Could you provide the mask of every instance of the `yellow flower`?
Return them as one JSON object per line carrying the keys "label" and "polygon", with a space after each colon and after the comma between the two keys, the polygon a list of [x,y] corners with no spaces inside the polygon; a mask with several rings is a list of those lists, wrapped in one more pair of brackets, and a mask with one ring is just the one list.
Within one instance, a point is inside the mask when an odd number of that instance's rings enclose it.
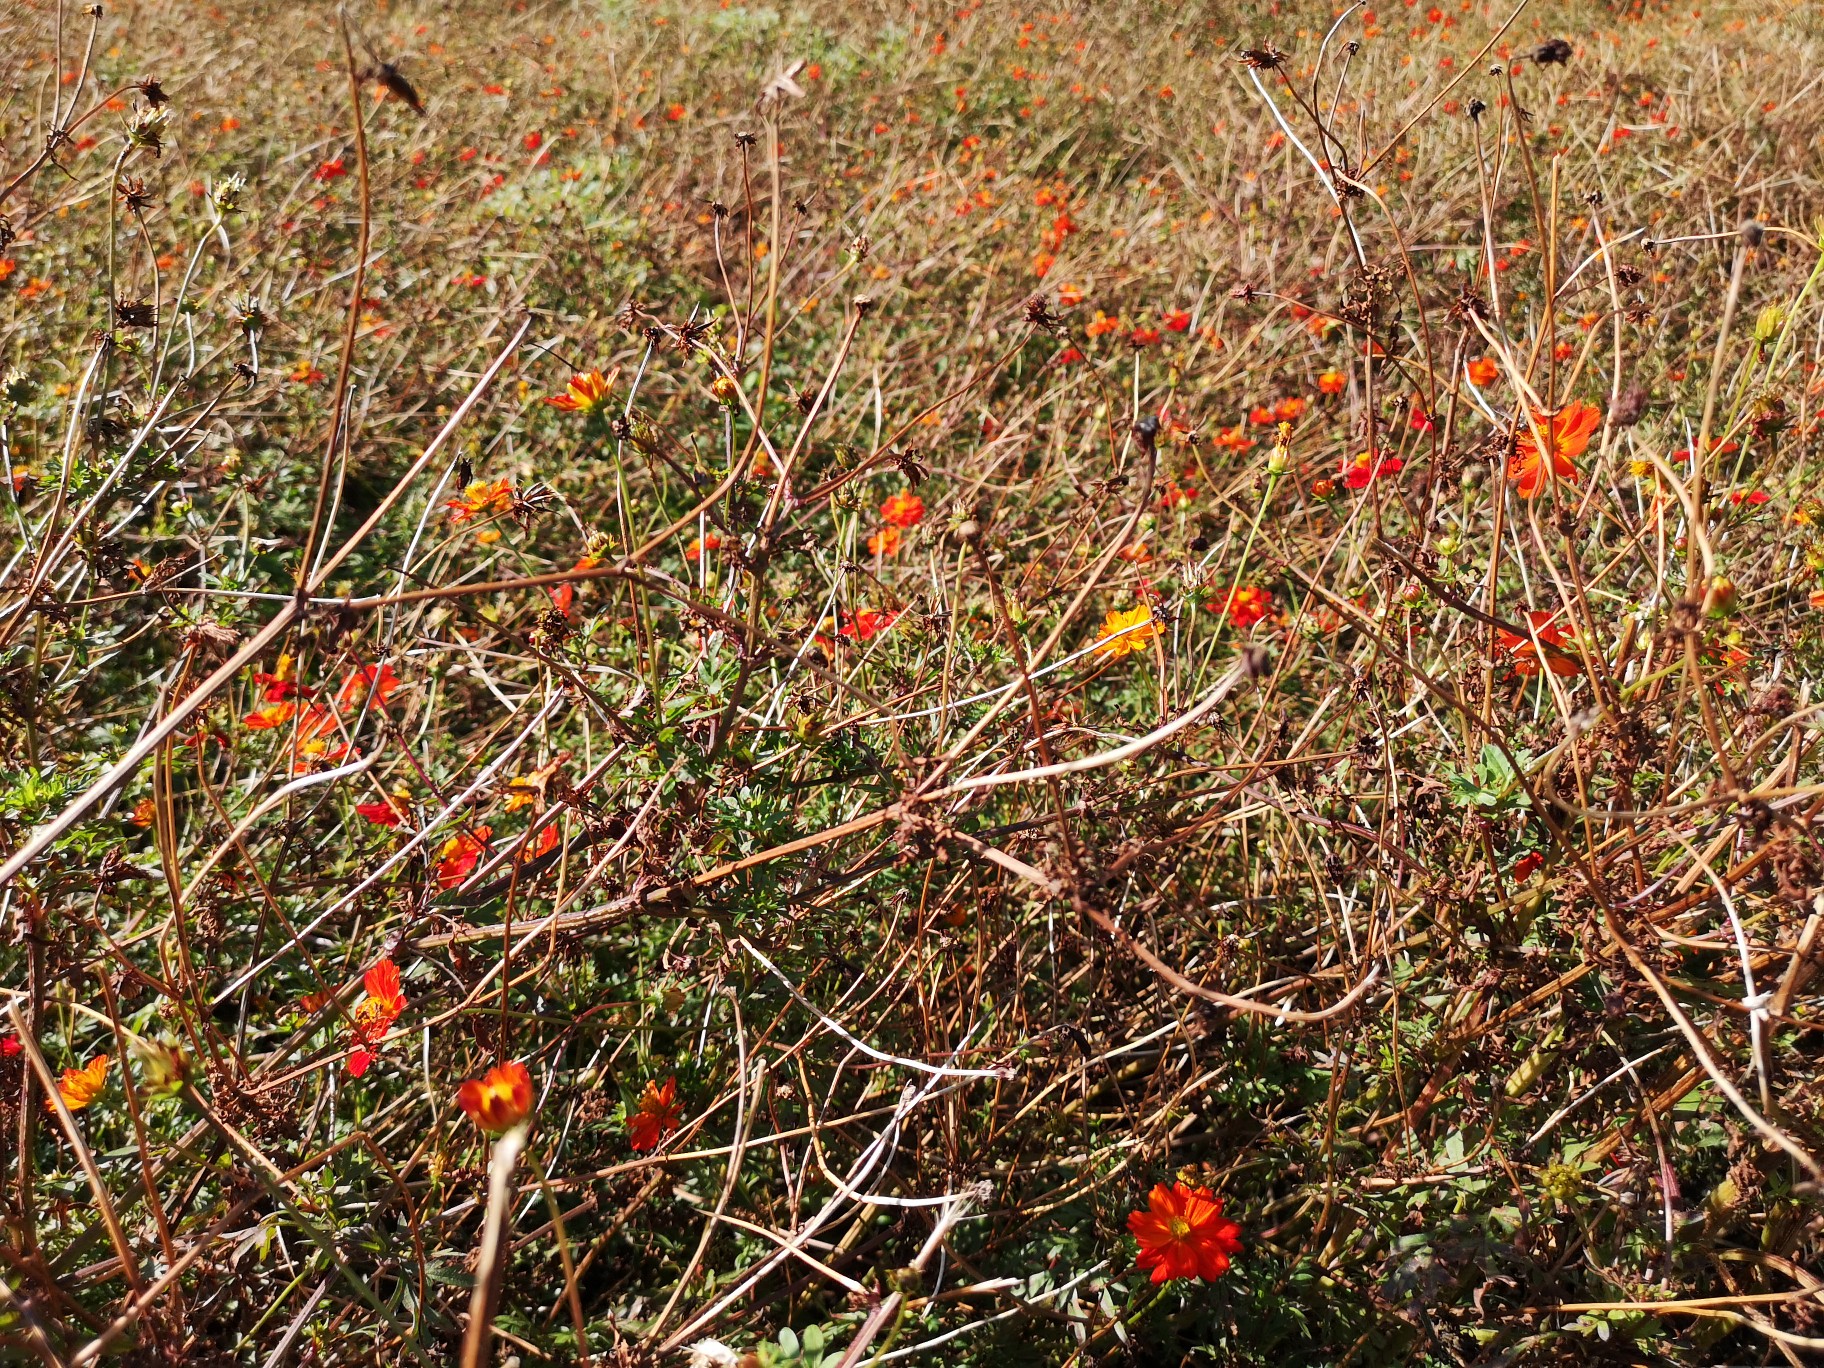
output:
{"label": "yellow flower", "polygon": [[97,1055],[84,1068],[73,1068],[64,1070],[58,1082],[58,1092],[67,1107],[73,1111],[85,1109],[105,1090],[109,1061],[107,1055]]}
{"label": "yellow flower", "polygon": [[1141,604],[1127,611],[1111,610],[1106,614],[1104,623],[1097,639],[1096,653],[1105,659],[1114,660],[1145,649],[1146,645],[1158,636],[1158,629],[1153,621],[1149,605]]}

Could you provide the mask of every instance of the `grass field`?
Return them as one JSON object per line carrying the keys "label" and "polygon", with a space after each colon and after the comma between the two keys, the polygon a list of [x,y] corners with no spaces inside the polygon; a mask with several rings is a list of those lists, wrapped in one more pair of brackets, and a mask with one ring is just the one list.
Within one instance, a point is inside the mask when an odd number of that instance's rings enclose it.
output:
{"label": "grass field", "polygon": [[1824,1352],[1824,778],[1819,769],[1824,467],[1824,12],[1815,4],[1146,5],[602,3],[18,3],[0,17],[0,1238],[0,1361],[48,1364],[841,1365],[1793,1363]]}

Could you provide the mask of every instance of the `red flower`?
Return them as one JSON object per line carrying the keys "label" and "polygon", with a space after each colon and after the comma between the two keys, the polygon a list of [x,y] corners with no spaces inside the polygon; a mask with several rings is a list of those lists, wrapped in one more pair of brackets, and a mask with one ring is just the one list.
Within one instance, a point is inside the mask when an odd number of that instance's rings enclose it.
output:
{"label": "red flower", "polygon": [[1513,879],[1517,882],[1523,882],[1528,879],[1544,865],[1543,855],[1535,851],[1527,854],[1518,861],[1511,872]]}
{"label": "red flower", "polygon": [[1479,387],[1485,387],[1493,383],[1499,375],[1499,364],[1491,357],[1483,356],[1468,364],[1467,371],[1469,379]]}
{"label": "red flower", "polygon": [[1239,631],[1244,631],[1264,618],[1270,609],[1272,597],[1269,591],[1256,586],[1233,590],[1220,605],[1213,601],[1205,606],[1214,611],[1226,611],[1232,626]]}
{"label": "red flower", "polygon": [[489,1070],[482,1078],[466,1080],[458,1090],[457,1103],[480,1129],[496,1136],[522,1122],[532,1109],[533,1091],[528,1071],[522,1063],[510,1062]]}
{"label": "red flower", "polygon": [[[1534,412],[1531,425],[1521,428],[1516,438],[1515,452],[1508,462],[1507,474],[1523,498],[1533,498],[1553,479],[1575,480],[1578,474],[1572,459],[1583,453],[1601,419],[1600,409],[1581,401],[1573,401],[1551,415]],[[1541,451],[1533,435],[1533,426],[1539,427],[1550,451]]]}
{"label": "red flower", "polygon": [[1318,386],[1321,392],[1327,395],[1335,395],[1341,393],[1346,386],[1347,380],[1344,374],[1335,370],[1327,370],[1318,377]]}
{"label": "red flower", "polygon": [[1277,422],[1273,409],[1265,406],[1257,406],[1249,411],[1247,418],[1249,423],[1259,426],[1271,426]]}
{"label": "red flower", "polygon": [[11,1058],[16,1057],[22,1053],[23,1048],[22,1044],[16,1035],[8,1035],[0,1038],[0,1058]]}
{"label": "red flower", "polygon": [[1347,488],[1357,490],[1367,487],[1380,476],[1397,474],[1403,467],[1403,461],[1397,456],[1377,456],[1372,452],[1364,451],[1346,461],[1342,469],[1342,479]]}
{"label": "red flower", "polygon": [[346,175],[347,169],[343,158],[339,157],[322,163],[314,173],[315,179],[320,182],[328,182]]}
{"label": "red flower", "polygon": [[348,1072],[353,1078],[362,1076],[376,1057],[376,1049],[388,1031],[407,1006],[407,1001],[403,995],[399,970],[391,958],[383,958],[368,970],[364,977],[365,996],[351,1012],[353,1050],[347,1061]]}
{"label": "red flower", "polygon": [[1730,492],[1729,499],[1732,505],[1739,506],[1745,504],[1749,506],[1759,506],[1769,502],[1770,497],[1766,492],[1759,490],[1754,490],[1745,493],[1741,491]]}
{"label": "red flower", "polygon": [[1169,1188],[1156,1184],[1149,1196],[1149,1210],[1130,1212],[1127,1226],[1140,1245],[1136,1266],[1151,1269],[1151,1281],[1157,1284],[1192,1276],[1211,1282],[1228,1271],[1231,1256],[1240,1251],[1239,1226],[1221,1217],[1223,1202],[1207,1189],[1190,1187],[1180,1182]]}
{"label": "red flower", "polygon": [[908,491],[902,491],[889,496],[882,505],[881,513],[884,523],[902,529],[909,529],[918,525],[924,519],[925,507],[921,497]]}
{"label": "red flower", "polygon": [[1422,433],[1431,431],[1434,425],[1432,416],[1420,405],[1414,404],[1411,410],[1410,419],[1410,425],[1414,431]]}
{"label": "red flower", "polygon": [[683,1106],[678,1102],[675,1078],[667,1078],[662,1087],[654,1081],[649,1080],[635,1108],[628,1118],[631,1147],[638,1152],[655,1150],[664,1138],[679,1127]]}
{"label": "red flower", "polygon": [[[1542,647],[1559,649],[1544,654],[1544,664],[1554,675],[1565,676],[1581,673],[1581,666],[1573,656],[1559,653],[1570,635],[1565,625],[1552,623],[1552,611],[1542,610],[1527,613],[1528,622]],[[1541,652],[1530,636],[1521,636],[1503,629],[1497,629],[1497,637],[1500,647],[1514,657],[1514,670],[1523,677],[1532,678],[1541,672]]]}
{"label": "red flower", "polygon": [[1293,396],[1281,400],[1274,406],[1273,417],[1275,422],[1294,422],[1302,416],[1308,406],[1308,400],[1300,396]]}
{"label": "red flower", "polygon": [[516,857],[516,862],[523,864],[539,858],[549,853],[557,846],[559,838],[558,829],[554,823],[543,828],[533,840],[526,845]]}
{"label": "red flower", "polygon": [[[575,596],[575,583],[566,582],[553,587],[550,592],[555,607],[567,617],[570,616]],[[590,569],[600,564],[600,558],[593,556],[583,556],[575,564],[572,569],[578,571]]]}
{"label": "red flower", "polygon": [[1164,321],[1164,327],[1168,332],[1181,333],[1188,331],[1192,320],[1189,311],[1181,309],[1173,311],[1167,315]]}
{"label": "red flower", "polygon": [[886,630],[900,615],[896,612],[867,610],[859,613],[845,615],[846,619],[838,630],[840,635],[864,642]]}
{"label": "red flower", "polygon": [[368,822],[390,828],[398,827],[407,811],[409,793],[402,788],[397,789],[384,800],[356,805],[355,811]]}
{"label": "red flower", "polygon": [[440,850],[437,877],[440,889],[447,890],[458,886],[475,868],[492,835],[490,826],[480,826],[471,831],[461,832],[447,841]]}
{"label": "red flower", "polygon": [[1157,328],[1136,327],[1130,334],[1129,340],[1131,345],[1138,348],[1154,345],[1160,341],[1161,334]]}

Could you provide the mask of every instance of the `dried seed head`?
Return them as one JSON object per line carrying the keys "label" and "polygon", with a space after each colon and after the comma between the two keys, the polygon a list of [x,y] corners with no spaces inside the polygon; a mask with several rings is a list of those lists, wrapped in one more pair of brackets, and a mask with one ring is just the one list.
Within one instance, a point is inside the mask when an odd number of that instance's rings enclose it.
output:
{"label": "dried seed head", "polygon": [[127,125],[126,134],[129,145],[135,149],[147,152],[156,159],[162,154],[163,138],[168,128],[168,111],[162,107],[148,106],[137,111]]}
{"label": "dried seed head", "polygon": [[734,136],[737,145],[746,150],[751,150],[756,146],[757,140],[756,135],[747,131],[737,131]]}
{"label": "dried seed head", "polygon": [[1473,121],[1477,121],[1487,109],[1486,103],[1478,98],[1472,98],[1468,103],[1466,110],[1467,116]]}
{"label": "dried seed head", "polygon": [[1155,446],[1160,426],[1159,420],[1156,416],[1149,414],[1143,416],[1134,423],[1132,429],[1134,436],[1144,450],[1151,450]]}
{"label": "dried seed head", "polygon": [[867,233],[856,234],[849,244],[849,249],[854,258],[858,263],[867,260],[871,252],[873,244],[871,237]]}
{"label": "dried seed head", "polygon": [[1649,398],[1647,390],[1639,383],[1635,383],[1625,390],[1611,411],[1611,420],[1616,428],[1625,428],[1638,424],[1645,415]]}
{"label": "dried seed head", "polygon": [[1574,54],[1572,44],[1563,38],[1553,38],[1535,48],[1531,54],[1533,61],[1539,65],[1566,65]]}
{"label": "dried seed head", "polygon": [[143,213],[152,206],[153,201],[143,178],[122,176],[116,183],[116,193],[130,211],[136,214]]}
{"label": "dried seed head", "polygon": [[1744,246],[1749,249],[1759,248],[1765,240],[1765,227],[1758,219],[1747,219],[1742,222],[1738,230],[1742,239]]}
{"label": "dried seed head", "polygon": [[137,87],[148,106],[157,110],[169,101],[158,78],[153,76],[142,78]]}
{"label": "dried seed head", "polygon": [[245,178],[238,174],[230,174],[217,183],[211,193],[211,198],[219,213],[225,216],[239,211],[242,206],[242,196],[246,187]]}
{"label": "dried seed head", "polygon": [[854,298],[852,302],[858,317],[866,317],[874,306],[874,301],[870,296],[862,295]]}

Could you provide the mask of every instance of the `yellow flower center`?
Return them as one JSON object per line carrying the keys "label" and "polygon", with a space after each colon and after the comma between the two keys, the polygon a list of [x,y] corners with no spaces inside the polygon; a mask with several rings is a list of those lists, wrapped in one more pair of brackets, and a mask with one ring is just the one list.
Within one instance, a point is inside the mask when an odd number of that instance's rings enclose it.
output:
{"label": "yellow flower center", "polygon": [[1192,1228],[1189,1222],[1180,1217],[1172,1217],[1169,1222],[1169,1229],[1174,1239],[1181,1240],[1190,1234]]}

